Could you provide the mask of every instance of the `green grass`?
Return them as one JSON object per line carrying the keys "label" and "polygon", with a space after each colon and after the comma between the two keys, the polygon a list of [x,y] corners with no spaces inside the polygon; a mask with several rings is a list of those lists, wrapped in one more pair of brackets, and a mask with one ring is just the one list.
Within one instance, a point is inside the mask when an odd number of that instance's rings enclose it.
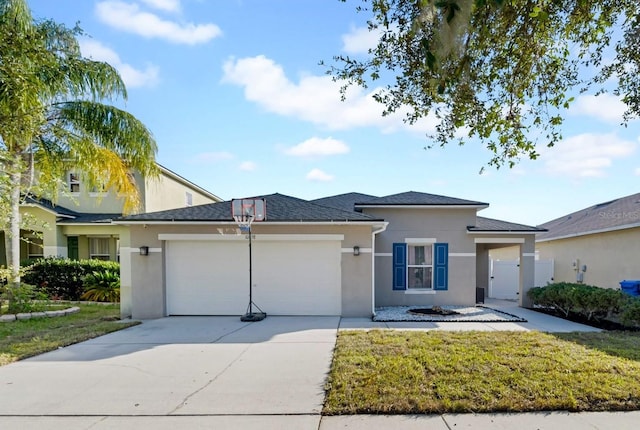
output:
{"label": "green grass", "polygon": [[120,314],[119,305],[78,304],[80,312],[68,316],[48,318],[36,318],[4,323],[0,323],[0,366],[19,360],[46,352],[65,346],[93,338],[137,324],[137,322],[117,322]]}
{"label": "green grass", "polygon": [[384,413],[389,414],[540,411],[547,410],[592,411],[640,409],[640,333],[589,333],[565,335],[553,335],[536,332],[395,332],[394,331],[340,331],[328,384],[324,414]]}

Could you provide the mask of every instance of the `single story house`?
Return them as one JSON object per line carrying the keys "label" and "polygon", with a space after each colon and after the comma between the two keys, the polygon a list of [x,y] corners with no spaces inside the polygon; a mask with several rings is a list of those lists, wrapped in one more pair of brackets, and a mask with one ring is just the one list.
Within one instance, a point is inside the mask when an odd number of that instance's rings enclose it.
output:
{"label": "single story house", "polygon": [[640,193],[638,193],[591,206],[545,223],[539,226],[548,230],[536,236],[536,249],[540,258],[554,259],[554,281],[559,282],[580,282],[605,288],[620,288],[620,280],[640,280]]}
{"label": "single story house", "polygon": [[[478,288],[486,289],[488,285],[489,250],[501,247],[518,246],[521,258],[519,288],[523,293],[533,286],[535,236],[542,229],[477,216],[477,212],[487,207],[486,203],[417,192],[409,192],[383,197],[352,193],[308,201],[280,194],[262,196],[266,204],[266,220],[252,223],[252,297],[255,304],[268,315],[316,315],[371,316],[377,307],[404,305],[475,305]],[[232,217],[231,201],[190,207],[129,216],[115,220],[113,224],[129,228],[130,246],[121,253],[121,296],[123,317],[131,316],[137,319],[155,318],[171,315],[241,315],[246,312],[249,302],[249,236],[241,232]],[[527,307],[526,294],[520,294],[520,304]]]}

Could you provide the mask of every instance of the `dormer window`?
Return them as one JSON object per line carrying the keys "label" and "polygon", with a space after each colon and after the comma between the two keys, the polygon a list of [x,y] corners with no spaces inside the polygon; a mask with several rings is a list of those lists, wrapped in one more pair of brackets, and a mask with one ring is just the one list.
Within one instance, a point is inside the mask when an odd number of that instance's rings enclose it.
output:
{"label": "dormer window", "polygon": [[74,193],[79,193],[80,191],[80,182],[79,175],[76,173],[68,173],[68,178],[69,192]]}

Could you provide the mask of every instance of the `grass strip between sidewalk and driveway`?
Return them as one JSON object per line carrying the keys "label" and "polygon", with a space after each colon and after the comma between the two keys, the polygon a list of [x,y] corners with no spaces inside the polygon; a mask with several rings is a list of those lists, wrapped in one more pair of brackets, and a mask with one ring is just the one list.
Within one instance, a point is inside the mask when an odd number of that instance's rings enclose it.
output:
{"label": "grass strip between sidewalk and driveway", "polygon": [[138,324],[138,322],[127,321],[129,322],[118,321],[120,314],[120,308],[118,304],[73,304],[81,309],[78,313],[60,317],[46,317],[0,323],[0,366],[69,345],[93,338]]}
{"label": "grass strip between sidewalk and driveway", "polygon": [[402,414],[490,412],[517,412],[559,410],[580,411],[640,410],[640,333],[609,332],[556,335],[537,332],[452,332],[438,331],[422,332],[372,331],[340,331],[328,382],[324,414]]}

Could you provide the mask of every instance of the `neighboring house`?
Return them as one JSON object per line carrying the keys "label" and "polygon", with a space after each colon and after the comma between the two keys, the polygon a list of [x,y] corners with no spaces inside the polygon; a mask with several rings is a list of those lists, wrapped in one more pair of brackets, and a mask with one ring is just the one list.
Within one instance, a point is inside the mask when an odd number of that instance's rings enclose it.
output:
{"label": "neighboring house", "polygon": [[620,280],[640,280],[640,193],[638,193],[595,205],[542,224],[548,231],[537,236],[536,249],[541,258],[554,259],[554,280],[558,282],[580,282],[605,288],[620,288]]}
{"label": "neighboring house", "polygon": [[[253,302],[269,315],[319,315],[372,316],[376,307],[403,305],[472,305],[476,303],[476,288],[488,288],[489,249],[518,245],[521,258],[519,288],[522,293],[533,286],[534,250],[535,236],[541,229],[477,216],[478,211],[489,206],[485,203],[416,192],[409,192],[380,198],[363,194],[353,193],[309,201],[278,194],[263,196],[266,202],[266,220],[252,224],[252,264]],[[246,312],[249,301],[249,256],[247,235],[241,234],[231,215],[231,201],[125,217],[113,223],[130,229],[130,253],[121,256],[122,314],[136,318],[154,318],[170,315],[240,315]],[[520,294],[521,305],[527,305],[524,294]],[[149,250],[148,255],[140,255],[139,248]]]}
{"label": "neighboring house", "polygon": [[[23,230],[21,234],[26,240],[21,242],[21,260],[40,257],[55,256],[83,259],[89,258],[118,261],[121,247],[128,246],[128,232],[126,228],[111,223],[112,219],[122,217],[123,202],[113,191],[90,190],[85,187],[77,172],[71,171],[66,174],[65,181],[66,191],[60,192],[55,205],[49,200],[26,197],[20,209],[23,218],[27,213],[36,221],[32,231]],[[159,178],[149,179],[134,175],[134,179],[139,189],[141,202],[140,212],[149,212],[221,201],[218,197],[159,164]],[[0,265],[6,265],[4,233],[0,232]],[[33,230],[41,232],[36,235]]]}

